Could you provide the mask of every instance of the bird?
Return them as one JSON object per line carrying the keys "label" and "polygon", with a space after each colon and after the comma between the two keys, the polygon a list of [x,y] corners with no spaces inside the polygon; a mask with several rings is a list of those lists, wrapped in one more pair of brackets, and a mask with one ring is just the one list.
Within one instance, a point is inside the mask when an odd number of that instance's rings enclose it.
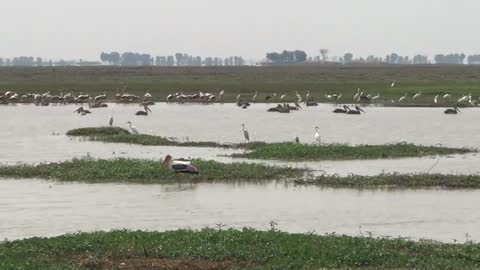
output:
{"label": "bird", "polygon": [[436,95],[434,98],[434,104],[437,104],[438,103],[438,99],[439,95]]}
{"label": "bird", "polygon": [[76,112],[79,114],[84,115],[92,113],[88,110],[86,110],[82,107],[84,106],[79,107],[77,110],[73,111]]}
{"label": "bird", "polygon": [[295,139],[295,143],[299,144],[300,142],[300,140],[298,136],[296,134]]}
{"label": "bird", "polygon": [[343,105],[343,108],[337,108],[333,110],[333,113],[346,113],[350,110],[349,109],[347,105]]}
{"label": "bird", "polygon": [[112,114],[109,119],[109,126],[112,127],[113,127],[114,119]]}
{"label": "bird", "polygon": [[394,79],[393,82],[391,83],[391,87],[392,89],[395,85],[396,81]]}
{"label": "bird", "polygon": [[224,90],[221,90],[218,95],[219,99],[223,100],[224,92],[225,94]]}
{"label": "bird", "polygon": [[151,111],[147,105],[144,105],[144,111],[138,111],[134,114],[138,116],[139,115],[143,115],[147,116],[149,111],[150,113]]}
{"label": "bird", "polygon": [[377,95],[372,97],[371,100],[376,100],[380,98],[380,94],[378,92]]}
{"label": "bird", "polygon": [[171,170],[172,170],[176,173],[196,174],[200,173],[199,172],[198,168],[193,165],[190,164],[190,162],[182,161],[178,161],[174,160],[172,156],[168,154],[169,155],[166,155],[162,162],[161,169],[166,166]]}
{"label": "bird", "polygon": [[308,101],[310,97],[310,91],[308,90],[305,97],[305,100]]}
{"label": "bird", "polygon": [[466,95],[458,99],[458,102],[463,102],[468,100],[469,99],[469,95]]}
{"label": "bird", "polygon": [[315,128],[315,132],[314,136],[315,140],[315,144],[320,145],[321,143],[321,138],[319,132],[319,128],[317,125]]}
{"label": "bird", "polygon": [[245,126],[245,124],[240,125],[243,127],[243,131],[245,140],[245,143],[249,143],[250,140],[248,131]]}
{"label": "bird", "polygon": [[144,96],[144,100],[148,101],[149,100],[152,98],[152,95],[147,91]]}
{"label": "bird", "polygon": [[298,92],[297,90],[296,92],[297,101],[299,104],[302,100],[302,97],[301,96]]}
{"label": "bird", "polygon": [[421,96],[422,95],[422,91],[419,91],[419,92],[415,94],[412,98],[412,99],[416,99],[416,98]]}
{"label": "bird", "polygon": [[127,124],[129,124],[130,129],[132,134],[138,135],[139,133],[135,126],[132,125],[131,121],[128,121]]}
{"label": "bird", "polygon": [[238,94],[235,100],[237,101],[235,102],[239,102],[241,97],[241,96],[242,95]]}
{"label": "bird", "polygon": [[398,102],[401,102],[406,100],[407,98],[407,94],[405,94],[405,95],[399,98]]}
{"label": "bird", "polygon": [[365,113],[365,111],[363,111],[360,107],[356,106],[355,105],[355,110],[350,109],[345,113],[350,114],[354,114],[358,115],[362,113],[361,112]]}
{"label": "bird", "polygon": [[449,93],[443,95],[444,100],[445,99],[451,97],[451,94],[447,94]]}
{"label": "bird", "polygon": [[255,91],[255,93],[253,97],[252,98],[252,102],[255,102],[256,99],[258,94],[258,91]]}
{"label": "bird", "polygon": [[454,105],[453,109],[451,108],[445,110],[444,113],[447,114],[456,114],[460,112],[460,110],[456,107]]}
{"label": "bird", "polygon": [[280,100],[284,100],[286,98],[287,94],[288,93],[284,93],[280,98]]}
{"label": "bird", "polygon": [[359,98],[360,94],[360,88],[358,88],[357,91],[358,92],[354,95],[353,100],[355,101]]}

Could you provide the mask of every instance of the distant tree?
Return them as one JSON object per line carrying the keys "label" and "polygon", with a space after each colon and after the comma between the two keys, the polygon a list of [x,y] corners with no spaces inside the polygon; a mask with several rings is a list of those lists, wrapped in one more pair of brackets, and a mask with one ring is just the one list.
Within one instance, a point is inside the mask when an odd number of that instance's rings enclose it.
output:
{"label": "distant tree", "polygon": [[320,49],[320,53],[322,57],[322,61],[325,63],[327,60],[329,50],[327,49]]}
{"label": "distant tree", "polygon": [[3,66],[4,64],[4,62],[2,58],[0,58],[0,66]]}
{"label": "distant tree", "polygon": [[36,59],[36,66],[43,66],[43,62],[42,58],[38,57]]}
{"label": "distant tree", "polygon": [[174,66],[175,64],[175,60],[174,56],[167,56],[167,66]]}
{"label": "distant tree", "polygon": [[287,51],[285,50],[281,53],[274,52],[270,53],[267,53],[266,56],[267,60],[272,63],[277,64],[283,64],[292,63],[305,62],[307,59],[307,54],[303,51],[298,50],[294,51]]}
{"label": "distant tree", "polygon": [[390,64],[397,64],[398,62],[399,57],[398,54],[394,53],[391,53],[390,56]]}
{"label": "distant tree", "polygon": [[345,53],[343,57],[343,61],[345,64],[349,64],[352,63],[353,59],[353,54],[351,53]]}
{"label": "distant tree", "polygon": [[307,59],[307,55],[304,51],[298,50],[297,50],[293,52],[295,57],[293,58],[295,58],[295,62],[305,62]]}
{"label": "distant tree", "polygon": [[428,64],[428,57],[423,55],[418,55],[420,54],[413,56],[413,64]]}
{"label": "distant tree", "polygon": [[467,60],[468,64],[473,65],[479,65],[480,63],[480,55],[472,55],[468,56]]}

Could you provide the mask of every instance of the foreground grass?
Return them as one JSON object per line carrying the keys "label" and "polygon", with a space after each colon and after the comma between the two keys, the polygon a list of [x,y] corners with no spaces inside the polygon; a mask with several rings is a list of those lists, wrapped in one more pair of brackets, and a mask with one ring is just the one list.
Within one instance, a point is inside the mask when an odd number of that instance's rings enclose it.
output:
{"label": "foreground grass", "polygon": [[409,157],[418,157],[432,155],[437,155],[460,154],[474,152],[474,150],[463,148],[452,148],[432,146],[420,146],[404,143],[381,145],[362,145],[354,146],[342,144],[311,145],[290,143],[274,143],[272,144],[260,144],[249,147],[251,151],[245,153],[232,155],[235,157],[239,157],[257,159],[297,160],[343,160],[366,159],[398,158]]}
{"label": "foreground grass", "polygon": [[415,242],[403,239],[380,239],[368,237],[354,237],[335,235],[291,234],[274,230],[268,231],[257,231],[249,229],[237,230],[223,230],[205,229],[200,231],[182,230],[162,232],[121,231],[81,233],[50,238],[35,238],[17,241],[7,241],[0,244],[0,269],[199,269],[318,269],[322,268],[335,269],[367,268],[372,269],[398,268],[407,269],[471,269],[480,267],[480,245],[472,243],[460,244],[447,244],[430,241]]}
{"label": "foreground grass", "polygon": [[325,175],[310,179],[302,180],[295,180],[296,184],[315,185],[334,187],[361,188],[395,187],[402,188],[417,188],[432,187],[455,188],[480,188],[480,175],[455,175],[433,174],[380,174],[382,175],[370,176],[360,176],[356,175],[344,176],[337,176]]}
{"label": "foreground grass", "polygon": [[189,181],[261,181],[288,178],[298,177],[302,176],[305,170],[283,167],[270,166],[258,164],[238,163],[225,164],[213,161],[197,160],[193,160],[192,164],[198,167],[201,172],[197,175],[192,175],[176,174],[166,168],[162,169],[160,167],[161,161],[148,160],[128,159],[102,160],[100,159],[73,159],[75,160],[58,163],[51,163],[36,165],[30,165],[0,166],[0,176],[22,178],[36,178],[53,179],[63,181],[108,182],[158,183],[182,180]]}

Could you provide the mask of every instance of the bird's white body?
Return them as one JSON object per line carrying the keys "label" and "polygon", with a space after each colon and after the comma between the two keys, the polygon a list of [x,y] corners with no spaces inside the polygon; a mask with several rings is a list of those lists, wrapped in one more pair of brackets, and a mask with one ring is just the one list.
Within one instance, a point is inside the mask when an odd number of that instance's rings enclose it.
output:
{"label": "bird's white body", "polygon": [[258,94],[258,91],[255,91],[255,93],[253,97],[252,98],[252,102],[255,102],[256,99]]}
{"label": "bird's white body", "polygon": [[129,125],[129,129],[130,128],[132,134],[134,134],[138,135],[139,133],[135,126],[134,127],[130,121],[126,123],[130,124]]}
{"label": "bird's white body", "polygon": [[463,102],[467,100],[468,100],[468,96],[466,95],[458,99],[458,102]]}
{"label": "bird's white body", "polygon": [[356,101],[360,96],[360,88],[358,88],[357,91],[358,92],[354,95],[353,100]]}
{"label": "bird's white body", "polygon": [[394,80],[391,84],[392,89],[395,85],[396,81]]}
{"label": "bird's white body", "polygon": [[248,131],[245,126],[245,124],[242,124],[245,141],[245,143],[249,143],[250,140]]}
{"label": "bird's white body", "polygon": [[296,92],[296,96],[298,100],[297,101],[299,104],[302,100],[302,97],[301,96],[298,92],[297,90]]}
{"label": "bird's white body", "polygon": [[315,144],[320,145],[321,143],[321,138],[319,132],[319,128],[317,127],[315,127],[315,135],[314,133]]}
{"label": "bird's white body", "polygon": [[438,103],[438,99],[439,95],[436,95],[434,98],[434,104],[437,104]]}
{"label": "bird's white body", "polygon": [[450,94],[447,94],[443,95],[444,100],[446,98],[448,98],[452,96]]}
{"label": "bird's white body", "polygon": [[420,90],[419,92],[415,94],[412,98],[412,99],[416,99],[416,98],[421,96],[422,94],[422,93]]}
{"label": "bird's white body", "polygon": [[284,100],[286,98],[287,94],[286,93],[284,94],[280,97],[280,100]]}
{"label": "bird's white body", "polygon": [[371,99],[374,100],[376,100],[380,98],[380,94],[378,92],[377,95],[372,97]]}
{"label": "bird's white body", "polygon": [[398,102],[401,102],[406,100],[407,98],[407,94],[405,94],[405,95],[399,98]]}

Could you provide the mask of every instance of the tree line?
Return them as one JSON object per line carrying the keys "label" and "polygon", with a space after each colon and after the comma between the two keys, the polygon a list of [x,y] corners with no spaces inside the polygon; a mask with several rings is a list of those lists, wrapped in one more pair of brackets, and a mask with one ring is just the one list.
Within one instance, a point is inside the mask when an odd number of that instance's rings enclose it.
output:
{"label": "tree line", "polygon": [[175,55],[161,56],[156,56],[154,57],[149,54],[145,54],[129,52],[125,52],[121,54],[118,52],[109,52],[111,53],[101,52],[100,59],[103,63],[111,65],[128,66],[241,66],[246,64],[245,60],[240,56],[233,56],[224,58],[218,57],[207,57],[203,58],[200,56],[195,56],[184,53],[176,53]]}

